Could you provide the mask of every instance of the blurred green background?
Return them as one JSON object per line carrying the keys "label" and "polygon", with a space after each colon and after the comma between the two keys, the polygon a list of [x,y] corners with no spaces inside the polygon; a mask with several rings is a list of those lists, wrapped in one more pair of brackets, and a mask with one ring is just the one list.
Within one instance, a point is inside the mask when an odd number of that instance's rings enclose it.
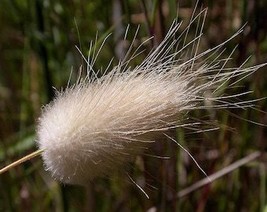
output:
{"label": "blurred green background", "polygon": [[[112,33],[94,66],[96,70],[107,66],[111,58],[115,57],[113,65],[123,56],[124,50],[121,43],[126,26],[130,25],[128,40],[133,38],[136,27],[140,24],[140,32],[135,40],[139,42],[151,36],[156,36],[146,47],[148,51],[162,40],[172,22],[176,17],[186,23],[190,18],[196,2],[183,0],[103,0],[93,1],[71,0],[62,1],[58,0],[0,0],[0,7],[0,163],[1,167],[35,150],[35,127],[42,107],[53,98],[55,90],[66,87],[72,70],[71,82],[75,82],[78,75],[80,66],[85,64],[75,46],[79,47],[83,53],[87,56],[90,41],[95,39],[98,31],[98,48],[103,38]],[[267,211],[267,171],[265,155],[223,177],[209,185],[180,198],[175,198],[178,192],[205,177],[183,150],[169,142],[161,142],[152,149],[163,156],[167,155],[172,157],[168,160],[139,156],[130,169],[132,178],[149,194],[150,199],[146,198],[124,173],[115,174],[111,179],[98,179],[86,188],[62,185],[54,181],[43,169],[41,158],[38,157],[19,166],[0,176],[0,211],[144,211],[156,209],[162,211]],[[255,151],[265,152],[266,148],[266,128],[250,121],[267,124],[267,100],[257,101],[254,109],[213,111],[214,124],[220,127],[218,131],[194,134],[180,128],[175,133],[179,142],[189,149],[204,170],[210,175],[221,169]],[[263,0],[246,1],[242,0],[201,0],[197,6],[198,10],[208,7],[208,11],[201,48],[206,49],[214,47],[228,38],[241,27],[245,25],[243,33],[226,45],[225,58],[238,43],[237,49],[230,62],[231,66],[238,66],[251,55],[248,66],[267,62],[267,2]],[[267,96],[267,72],[265,67],[243,80],[233,92],[251,90],[254,92],[248,98],[255,99]],[[207,120],[208,113],[201,111],[194,115],[202,120]],[[133,62],[139,64],[142,56]]]}

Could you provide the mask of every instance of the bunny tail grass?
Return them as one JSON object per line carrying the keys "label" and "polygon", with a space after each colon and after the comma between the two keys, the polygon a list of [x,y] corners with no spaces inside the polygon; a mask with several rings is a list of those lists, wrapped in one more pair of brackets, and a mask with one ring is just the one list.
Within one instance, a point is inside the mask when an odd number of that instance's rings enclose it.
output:
{"label": "bunny tail grass", "polygon": [[[241,33],[242,28],[226,41],[216,47],[200,52],[200,41],[207,10],[203,10],[191,18],[189,25],[183,31],[179,32],[181,24],[174,21],[162,43],[147,56],[140,65],[134,67],[130,66],[132,60],[142,53],[143,44],[133,51],[135,37],[133,41],[129,46],[124,59],[120,61],[118,65],[109,70],[110,64],[102,77],[97,77],[99,72],[92,69],[100,52],[90,45],[91,55],[90,59],[83,56],[87,64],[87,77],[78,79],[75,84],[58,93],[55,99],[45,107],[39,121],[37,132],[38,138],[37,142],[40,149],[44,149],[42,156],[46,170],[50,172],[54,178],[64,183],[79,184],[85,184],[96,177],[110,175],[114,170],[122,168],[124,164],[134,159],[137,154],[142,154],[148,148],[150,143],[156,140],[171,128],[184,127],[191,127],[199,123],[184,124],[189,111],[204,109],[238,108],[243,109],[253,106],[253,101],[241,101],[243,95],[248,95],[247,91],[231,95],[225,94],[227,90],[233,89],[240,80],[252,74],[265,64],[246,68],[242,67],[228,68],[232,53],[226,58],[222,58],[226,43]],[[189,38],[189,30],[194,30],[195,37]],[[126,31],[125,40],[128,36]]]}
{"label": "bunny tail grass", "polygon": [[37,156],[41,155],[41,153],[45,150],[40,149],[36,151],[27,155],[22,158],[21,158],[18,160],[8,165],[1,169],[0,170],[0,174],[2,174],[7,171],[21,164],[22,163],[23,163]]}

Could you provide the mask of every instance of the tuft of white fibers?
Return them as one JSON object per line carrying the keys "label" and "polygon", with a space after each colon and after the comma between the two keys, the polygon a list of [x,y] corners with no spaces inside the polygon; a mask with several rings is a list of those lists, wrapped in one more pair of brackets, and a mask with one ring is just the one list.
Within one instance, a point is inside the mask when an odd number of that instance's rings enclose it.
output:
{"label": "tuft of white fibers", "polygon": [[[92,68],[100,51],[94,52],[95,58],[86,60],[88,68],[87,76],[83,79],[79,79],[76,84],[67,88],[63,91],[58,92],[56,98],[45,107],[39,121],[37,132],[39,149],[43,150],[42,155],[46,169],[58,180],[64,183],[77,184],[85,184],[96,177],[109,175],[112,171],[120,168],[139,154],[143,153],[145,149],[161,135],[166,135],[165,133],[168,129],[187,126],[183,122],[189,111],[197,109],[205,109],[214,108],[218,109],[231,107],[238,108],[252,107],[253,101],[237,101],[236,99],[249,92],[240,93],[233,95],[227,95],[220,92],[221,88],[232,87],[245,77],[253,73],[263,65],[246,68],[241,67],[233,68],[226,67],[231,55],[227,58],[221,58],[225,43],[241,33],[242,29],[235,34],[225,42],[211,49],[198,53],[206,11],[204,10],[191,19],[190,22],[183,32],[178,33],[181,24],[174,21],[162,43],[147,56],[141,64],[133,68],[129,66],[130,61],[140,54],[141,48],[146,41],[142,44],[132,53],[133,41],[124,59],[108,73],[99,78]],[[195,30],[195,37],[190,40],[188,34],[194,24],[199,22]]]}

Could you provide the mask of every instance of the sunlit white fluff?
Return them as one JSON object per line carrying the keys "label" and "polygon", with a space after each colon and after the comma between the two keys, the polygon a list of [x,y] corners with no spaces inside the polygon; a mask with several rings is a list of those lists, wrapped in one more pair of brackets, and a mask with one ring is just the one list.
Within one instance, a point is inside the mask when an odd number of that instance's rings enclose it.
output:
{"label": "sunlit white fluff", "polygon": [[[218,96],[220,88],[226,85],[232,86],[236,83],[230,84],[230,78],[241,79],[257,70],[260,66],[245,68],[224,68],[229,58],[223,59],[219,57],[224,43],[214,48],[198,54],[199,41],[202,35],[202,25],[197,29],[198,33],[194,39],[187,41],[187,35],[193,22],[205,15],[205,10],[200,13],[193,19],[183,33],[177,34],[180,24],[174,22],[164,40],[138,67],[130,68],[127,63],[138,54],[138,50],[131,56],[122,61],[107,74],[100,78],[95,77],[91,78],[87,77],[64,91],[58,93],[55,99],[44,108],[37,131],[39,148],[44,150],[42,155],[46,169],[51,172],[53,177],[65,183],[78,184],[83,184],[99,176],[108,175],[141,153],[161,134],[171,128],[182,126],[182,122],[189,110],[197,109],[235,107],[245,107],[250,106],[250,102],[241,102],[231,101],[234,97],[247,94],[245,92],[231,96],[222,95]],[[91,67],[94,60],[88,61],[89,72],[94,73]],[[238,31],[233,37],[242,32]],[[205,105],[204,102],[212,102]]]}

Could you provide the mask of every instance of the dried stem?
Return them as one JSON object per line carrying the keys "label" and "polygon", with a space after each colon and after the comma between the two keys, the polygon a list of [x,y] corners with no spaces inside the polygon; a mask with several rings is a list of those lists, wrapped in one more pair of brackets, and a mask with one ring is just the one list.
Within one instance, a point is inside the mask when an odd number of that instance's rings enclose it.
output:
{"label": "dried stem", "polygon": [[179,198],[183,197],[196,190],[210,183],[227,174],[228,174],[238,168],[256,159],[261,156],[261,152],[257,151],[239,160],[217,172],[211,175],[204,179],[199,181],[192,185],[187,188],[184,189],[177,193],[177,198]]}
{"label": "dried stem", "polygon": [[9,165],[6,166],[0,170],[0,174],[1,174],[7,171],[12,168],[13,168],[18,165],[37,156],[41,154],[41,153],[45,150],[41,149],[39,150],[38,150],[30,154],[29,154],[22,158],[14,162]]}

